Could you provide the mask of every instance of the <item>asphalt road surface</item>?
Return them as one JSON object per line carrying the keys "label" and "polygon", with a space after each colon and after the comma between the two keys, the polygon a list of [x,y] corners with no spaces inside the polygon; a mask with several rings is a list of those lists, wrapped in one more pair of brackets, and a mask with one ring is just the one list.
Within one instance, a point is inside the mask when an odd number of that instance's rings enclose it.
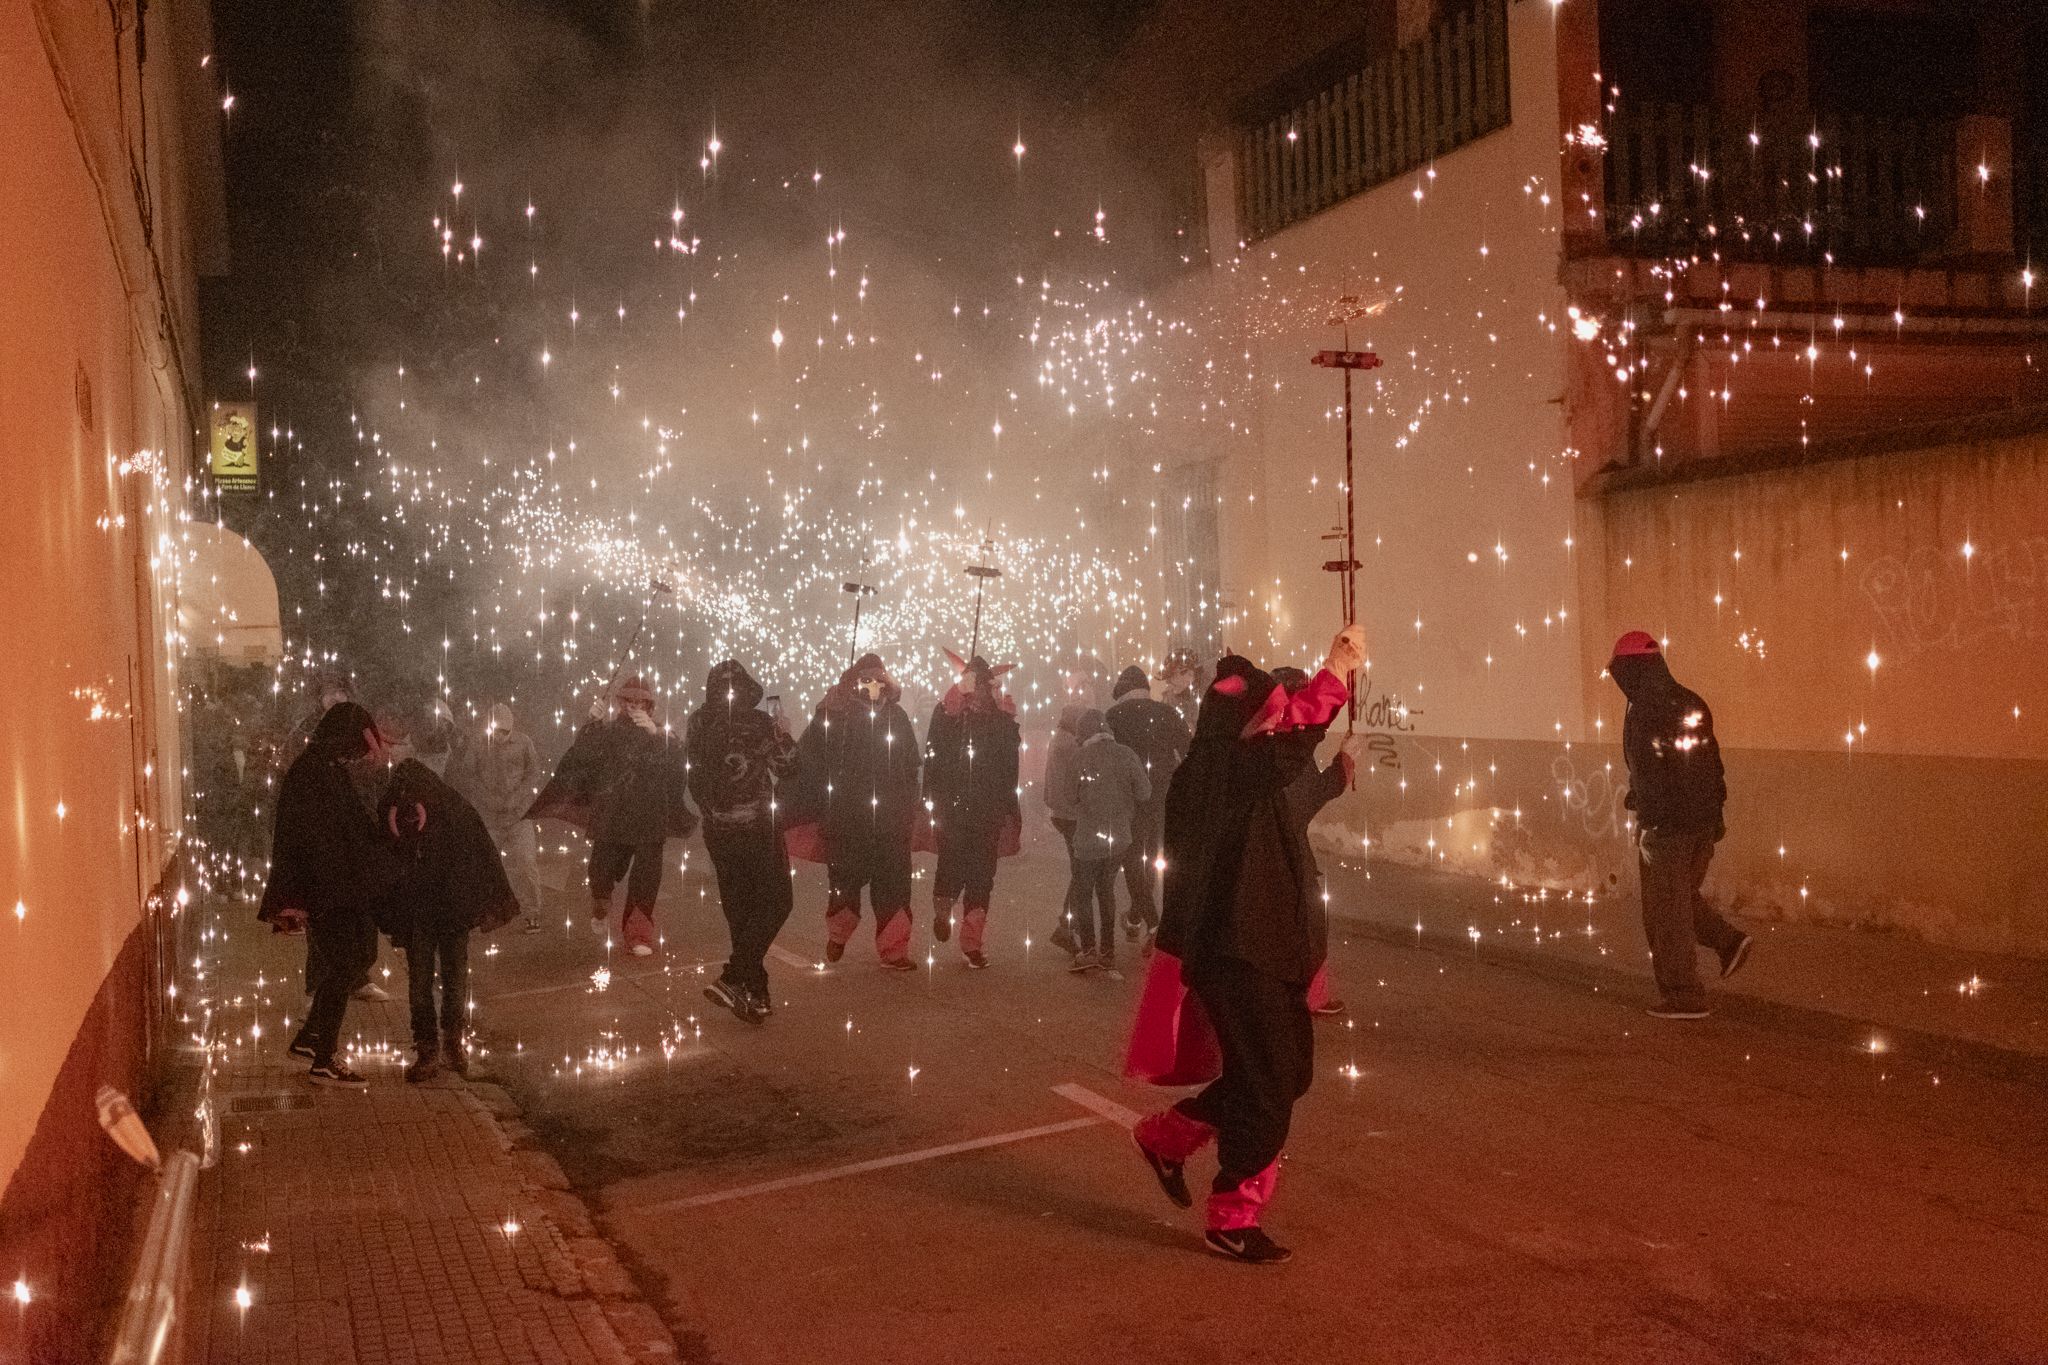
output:
{"label": "asphalt road surface", "polygon": [[1351,1016],[1319,1022],[1316,1086],[1299,1108],[1268,1230],[1298,1253],[1285,1267],[1247,1268],[1204,1251],[1198,1218],[1163,1199],[1122,1125],[1172,1096],[1123,1082],[1117,1059],[1144,965],[1124,946],[1125,981],[1071,975],[1047,944],[1065,868],[1040,852],[1005,863],[991,933],[992,970],[969,972],[954,946],[929,943],[928,872],[920,867],[916,974],[879,970],[867,923],[843,963],[822,970],[822,877],[800,871],[796,913],[770,961],[777,1014],[752,1028],[703,999],[726,942],[700,849],[663,892],[664,954],[636,960],[588,933],[577,892],[537,936],[505,931],[475,953],[477,1016],[497,1070],[683,1339],[685,1359],[729,1363],[1426,1361],[1430,1362],[2048,1362],[2048,1096],[1965,1073],[1946,1075],[1733,1022],[1660,1023],[1614,992],[1562,986],[1451,954],[1332,936],[1336,983]]}

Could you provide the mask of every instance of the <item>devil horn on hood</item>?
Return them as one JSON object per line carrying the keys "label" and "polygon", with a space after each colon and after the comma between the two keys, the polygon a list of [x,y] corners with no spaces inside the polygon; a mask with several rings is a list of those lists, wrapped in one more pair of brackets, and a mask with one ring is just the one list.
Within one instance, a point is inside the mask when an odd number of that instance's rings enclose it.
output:
{"label": "devil horn on hood", "polygon": [[963,658],[952,650],[942,647],[942,651],[947,659],[952,663],[957,672],[965,673],[969,666],[969,661]]}
{"label": "devil horn on hood", "polygon": [[1000,677],[1013,669],[1016,665],[1012,662],[992,667],[988,670],[988,676],[992,679]]}

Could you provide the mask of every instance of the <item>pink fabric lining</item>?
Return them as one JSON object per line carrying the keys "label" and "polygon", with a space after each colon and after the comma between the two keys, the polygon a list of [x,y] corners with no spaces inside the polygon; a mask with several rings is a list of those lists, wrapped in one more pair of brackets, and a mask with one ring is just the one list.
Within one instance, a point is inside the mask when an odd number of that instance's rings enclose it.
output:
{"label": "pink fabric lining", "polygon": [[1206,1220],[1209,1230],[1230,1231],[1259,1226],[1262,1208],[1271,1200],[1277,1181],[1277,1162],[1230,1190],[1212,1193],[1207,1200]]}
{"label": "pink fabric lining", "polygon": [[1212,1140],[1217,1132],[1213,1126],[1190,1117],[1174,1106],[1141,1118],[1134,1128],[1134,1138],[1144,1150],[1168,1162],[1183,1163]]}
{"label": "pink fabric lining", "polygon": [[885,962],[907,961],[912,924],[910,911],[906,908],[885,915],[877,912],[876,945],[878,956]]}
{"label": "pink fabric lining", "polygon": [[1348,699],[1350,691],[1344,681],[1325,669],[1320,669],[1308,682],[1291,694],[1277,687],[1269,694],[1259,712],[1241,731],[1242,738],[1322,725],[1332,720]]}
{"label": "pink fabric lining", "polygon": [[1179,959],[1163,951],[1153,951],[1135,1015],[1126,1054],[1125,1074],[1161,1086],[1184,1086],[1205,1084],[1221,1074],[1221,1047],[1199,999],[1185,988]]}
{"label": "pink fabric lining", "polygon": [[986,907],[968,906],[960,920],[962,953],[971,954],[980,953],[983,949],[988,912]]}

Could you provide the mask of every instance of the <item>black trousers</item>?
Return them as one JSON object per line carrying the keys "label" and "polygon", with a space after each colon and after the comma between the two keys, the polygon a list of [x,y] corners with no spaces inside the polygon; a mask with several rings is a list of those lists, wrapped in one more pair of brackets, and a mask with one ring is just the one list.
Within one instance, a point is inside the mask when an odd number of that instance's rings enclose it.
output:
{"label": "black trousers", "polygon": [[600,841],[592,841],[588,871],[589,888],[594,905],[608,907],[614,889],[622,877],[626,883],[626,910],[638,908],[651,914],[661,884],[663,845],[661,841],[638,845]]}
{"label": "black trousers", "polygon": [[1129,900],[1128,919],[1135,924],[1140,923],[1155,929],[1160,924],[1155,893],[1158,875],[1155,863],[1163,845],[1164,800],[1155,800],[1143,804],[1134,812],[1131,843],[1123,858],[1123,873]]}
{"label": "black trousers", "polygon": [[1116,912],[1115,883],[1120,860],[1116,858],[1082,860],[1070,854],[1070,876],[1066,904],[1069,929],[1081,951],[1099,951],[1113,961],[1116,950]]}
{"label": "black trousers", "polygon": [[828,897],[833,904],[843,905],[858,914],[861,892],[865,888],[878,919],[910,907],[912,883],[912,858],[908,838],[892,839],[876,835],[848,841],[832,848],[832,858],[828,866]]}
{"label": "black trousers", "polygon": [[781,834],[771,826],[721,830],[706,825],[705,840],[718,883],[721,907],[729,929],[732,954],[720,977],[728,984],[765,996],[769,988],[764,956],[791,914],[794,898],[789,862]]}
{"label": "black trousers", "polygon": [[310,918],[308,922],[307,983],[312,1000],[297,1040],[312,1050],[315,1066],[330,1062],[337,1047],[349,997],[366,979],[377,954],[377,929],[367,913],[331,911]]}
{"label": "black trousers", "polygon": [[1176,1106],[1182,1113],[1217,1129],[1219,1167],[1213,1188],[1219,1192],[1231,1191],[1275,1163],[1284,1147],[1295,1102],[1307,1092],[1313,1076],[1313,1021],[1306,1002],[1306,987],[1281,981],[1234,959],[1213,959],[1187,971],[1185,980],[1203,1005],[1218,1035],[1223,1059],[1221,1075],[1204,1090]]}
{"label": "black trousers", "polygon": [[1000,830],[963,825],[941,827],[934,879],[934,896],[939,902],[950,902],[963,895],[968,906],[986,908],[990,903],[997,871]]}
{"label": "black trousers", "polygon": [[[469,930],[439,931],[417,925],[405,945],[411,1030],[416,1047],[424,1052],[436,1050],[438,1039],[459,1040],[464,1033],[467,989]],[[441,986],[438,1021],[434,988],[437,975]]]}

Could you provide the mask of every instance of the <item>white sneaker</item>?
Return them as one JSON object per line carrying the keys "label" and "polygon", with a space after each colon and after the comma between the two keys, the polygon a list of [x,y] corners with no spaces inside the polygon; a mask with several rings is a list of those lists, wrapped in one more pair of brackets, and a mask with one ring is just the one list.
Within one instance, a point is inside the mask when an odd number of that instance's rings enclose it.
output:
{"label": "white sneaker", "polygon": [[390,993],[380,986],[373,982],[364,985],[353,992],[353,999],[370,1002],[385,1002],[391,999]]}
{"label": "white sneaker", "polygon": [[631,954],[637,957],[648,957],[653,955],[654,950],[652,946],[645,943],[637,943],[631,946]]}
{"label": "white sneaker", "polygon": [[600,939],[608,937],[609,933],[608,917],[600,916],[592,916],[589,921],[590,928],[594,936]]}

